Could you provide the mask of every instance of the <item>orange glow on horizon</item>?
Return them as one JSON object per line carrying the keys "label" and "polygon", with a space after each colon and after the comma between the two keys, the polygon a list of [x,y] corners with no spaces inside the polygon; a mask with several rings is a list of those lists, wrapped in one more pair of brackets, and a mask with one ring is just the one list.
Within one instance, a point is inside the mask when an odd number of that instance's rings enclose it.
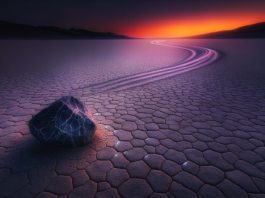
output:
{"label": "orange glow on horizon", "polygon": [[237,17],[230,16],[224,17],[201,17],[194,20],[192,17],[174,21],[172,20],[164,20],[167,22],[163,22],[161,19],[159,22],[153,22],[142,24],[134,25],[128,28],[123,28],[125,29],[119,31],[119,33],[130,37],[141,38],[172,38],[193,36],[226,30],[230,30],[235,29],[240,27],[257,23],[265,21],[265,12],[263,16],[249,17],[248,16],[242,17],[243,16]]}

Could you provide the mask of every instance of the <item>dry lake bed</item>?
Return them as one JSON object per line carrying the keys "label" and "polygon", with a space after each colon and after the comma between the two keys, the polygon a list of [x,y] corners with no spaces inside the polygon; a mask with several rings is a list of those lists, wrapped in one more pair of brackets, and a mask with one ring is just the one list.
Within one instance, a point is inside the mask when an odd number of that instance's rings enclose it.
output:
{"label": "dry lake bed", "polygon": [[[0,40],[0,197],[35,198],[122,197],[127,198],[134,197],[169,198],[174,197],[185,198],[261,198],[265,196],[265,39],[222,39],[166,40],[169,46],[153,45],[151,40]],[[76,148],[63,148],[42,144],[31,135],[27,123],[33,116],[56,100],[70,94],[83,102],[93,115],[97,125],[97,131],[92,141],[87,145]],[[145,76],[151,72],[159,71],[176,66],[191,56],[190,52],[181,48],[169,47],[174,45],[199,46],[216,50],[219,54],[219,58],[208,65],[181,73],[172,72],[160,79],[149,77],[149,82],[137,78]],[[111,83],[111,90],[101,87]]]}

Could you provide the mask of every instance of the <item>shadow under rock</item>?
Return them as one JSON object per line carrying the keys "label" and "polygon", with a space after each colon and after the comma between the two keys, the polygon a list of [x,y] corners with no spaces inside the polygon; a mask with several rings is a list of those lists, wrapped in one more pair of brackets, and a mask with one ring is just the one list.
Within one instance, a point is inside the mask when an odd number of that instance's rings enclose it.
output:
{"label": "shadow under rock", "polygon": [[61,160],[82,160],[86,162],[88,161],[87,165],[92,162],[96,160],[96,150],[98,146],[105,144],[104,140],[100,139],[100,135],[98,132],[89,143],[85,145],[78,147],[74,148],[62,147],[45,144],[41,142],[31,135],[27,135],[26,137],[22,137],[21,140],[14,144],[15,145],[0,156],[4,163],[1,163],[0,168],[7,168],[11,170],[11,173],[27,172],[34,168],[46,167],[49,170],[55,170],[56,163]]}

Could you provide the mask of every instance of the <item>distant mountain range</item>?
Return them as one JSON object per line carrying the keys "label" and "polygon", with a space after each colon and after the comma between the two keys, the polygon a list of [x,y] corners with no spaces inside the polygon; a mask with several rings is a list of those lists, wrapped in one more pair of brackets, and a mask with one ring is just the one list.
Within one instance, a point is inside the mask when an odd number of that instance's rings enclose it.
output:
{"label": "distant mountain range", "polygon": [[265,22],[261,22],[261,23],[254,24],[241,27],[233,30],[229,30],[216,32],[199,35],[195,36],[187,37],[186,38],[224,38],[265,38]]}
{"label": "distant mountain range", "polygon": [[[33,26],[13,23],[0,20],[0,39],[130,39],[130,37],[119,35],[109,32],[106,33],[89,31],[84,29],[75,29],[73,28],[69,29],[65,29],[57,27],[51,26],[36,26],[38,27]],[[188,37],[184,37],[187,38],[201,39],[208,38],[265,38],[265,22],[244,26],[233,30],[229,30],[210,33]]]}
{"label": "distant mountain range", "polygon": [[118,35],[110,32],[105,33],[89,31],[84,29],[75,29],[73,28],[69,29],[65,29],[57,27],[51,26],[36,26],[38,27],[33,26],[13,23],[0,20],[0,39],[128,39],[130,38],[122,35]]}

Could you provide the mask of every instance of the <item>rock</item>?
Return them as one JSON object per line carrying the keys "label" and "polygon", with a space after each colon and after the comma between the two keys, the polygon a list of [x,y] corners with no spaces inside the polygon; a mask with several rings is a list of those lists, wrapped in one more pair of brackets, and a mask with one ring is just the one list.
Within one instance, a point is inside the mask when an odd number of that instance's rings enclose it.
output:
{"label": "rock", "polygon": [[96,128],[96,126],[93,120],[92,116],[86,107],[77,99],[71,96],[66,96],[54,102],[48,107],[44,109],[33,117],[29,122],[29,128],[32,135],[42,142],[48,144],[63,146],[72,147],[76,147],[87,143],[93,138]]}

